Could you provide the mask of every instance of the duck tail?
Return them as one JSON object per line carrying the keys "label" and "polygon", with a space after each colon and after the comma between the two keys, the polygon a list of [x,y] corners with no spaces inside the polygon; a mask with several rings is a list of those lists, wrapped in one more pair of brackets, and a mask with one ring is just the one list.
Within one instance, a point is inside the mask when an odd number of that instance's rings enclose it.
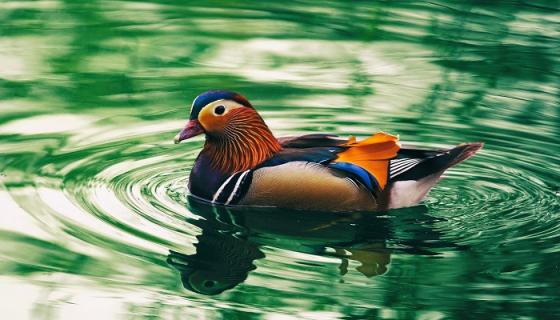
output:
{"label": "duck tail", "polygon": [[473,143],[465,143],[448,150],[433,151],[403,148],[399,151],[397,158],[390,160],[389,171],[390,187],[388,193],[387,208],[397,208],[411,206],[416,204],[423,199],[428,192],[438,181],[443,173],[451,167],[471,157],[483,147],[483,143],[477,142]]}
{"label": "duck tail", "polygon": [[448,168],[468,159],[469,158],[475,155],[476,152],[483,148],[484,143],[480,142],[475,142],[471,143],[465,143],[461,144],[450,150],[450,155],[455,156],[452,160],[447,167]]}
{"label": "duck tail", "polygon": [[483,143],[477,142],[472,143],[464,143],[447,150],[433,151],[403,148],[400,150],[397,158],[391,160],[389,172],[391,181],[416,180],[416,181],[428,176],[436,174],[440,175],[449,168],[471,157],[483,147]]}

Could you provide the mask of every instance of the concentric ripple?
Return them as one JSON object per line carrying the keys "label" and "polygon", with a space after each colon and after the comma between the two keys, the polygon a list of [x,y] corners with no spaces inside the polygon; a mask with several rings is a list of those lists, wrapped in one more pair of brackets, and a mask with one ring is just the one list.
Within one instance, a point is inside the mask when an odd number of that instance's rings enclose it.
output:
{"label": "concentric ripple", "polygon": [[[536,163],[534,170],[525,171],[515,167],[516,163],[510,159],[508,154],[502,153],[498,150],[484,151],[484,159],[474,159],[462,166],[470,169],[469,173],[452,170],[448,175],[445,187],[437,188],[430,197],[429,206],[434,209],[439,211],[449,219],[447,228],[467,243],[485,242],[486,245],[497,246],[518,241],[541,241],[545,239],[551,240],[559,238],[557,221],[560,211],[559,200],[552,187],[554,181],[543,180],[534,174],[539,168]],[[526,165],[530,165],[533,159],[517,159]],[[512,165],[508,167],[504,163]]]}
{"label": "concentric ripple", "polygon": [[[137,282],[164,289],[165,295],[187,295],[205,307],[212,305],[214,300],[196,295],[206,289],[189,292],[191,284],[182,289],[176,271],[164,262],[170,250],[183,255],[170,258],[185,276],[221,282],[230,289],[214,299],[222,300],[228,308],[238,309],[238,305],[230,304],[231,295],[255,292],[265,295],[280,295],[277,305],[289,311],[295,302],[289,296],[298,294],[304,301],[342,302],[351,295],[354,304],[365,308],[396,285],[413,287],[417,284],[432,285],[428,273],[437,272],[448,282],[440,284],[433,290],[460,295],[455,283],[457,277],[469,277],[470,285],[461,288],[474,297],[485,295],[497,301],[511,299],[499,290],[506,282],[522,301],[531,296],[545,298],[552,286],[535,286],[529,279],[539,276],[545,262],[560,252],[560,227],[557,221],[560,208],[552,167],[542,167],[542,160],[520,152],[513,158],[508,147],[501,145],[499,140],[488,139],[484,150],[468,161],[450,170],[422,206],[408,210],[391,211],[382,215],[322,215],[283,211],[257,212],[222,212],[214,208],[192,207],[186,201],[188,172],[201,146],[199,139],[176,146],[169,142],[175,131],[165,129],[174,125],[136,127],[133,131],[114,130],[109,140],[87,135],[74,138],[75,145],[69,144],[41,160],[39,175],[32,184],[6,184],[13,199],[25,210],[44,223],[51,234],[61,234],[73,254],[88,256],[94,266],[112,262],[108,269],[79,271],[85,275],[110,278],[120,287]],[[236,252],[260,252],[240,265],[252,266],[230,283],[211,274],[193,276],[179,266],[202,255],[201,250],[214,250],[212,263],[218,266],[231,264],[227,257]],[[264,301],[253,304],[253,312],[267,312],[269,306]],[[233,246],[221,257],[219,247],[212,249],[215,241]],[[460,271],[445,266],[475,262]],[[426,263],[425,270],[412,271],[411,267],[418,263]],[[377,290],[375,297],[359,295],[364,290]],[[337,292],[332,301],[321,296],[323,292]],[[281,118],[284,113],[272,114],[272,125]],[[298,130],[285,127],[280,132],[294,132]],[[537,143],[530,140],[518,139],[518,143]],[[429,262],[429,257],[439,257],[443,260]],[[436,141],[444,138],[436,135],[428,139]],[[428,144],[423,147],[446,147],[442,145]],[[523,282],[513,275],[525,275]],[[549,142],[544,139],[540,143],[547,147]],[[487,286],[493,287],[493,291],[482,290]],[[62,269],[76,267],[71,263]],[[345,313],[336,307],[336,314]]]}
{"label": "concentric ripple", "polygon": [[[335,300],[373,288],[384,293],[392,286],[430,281],[424,273],[436,271],[449,282],[437,285],[438,291],[455,292],[456,277],[472,276],[473,285],[463,288],[473,296],[484,294],[498,300],[512,298],[497,291],[482,292],[480,285],[498,286],[505,281],[522,296],[530,294],[546,298],[549,286],[528,287],[528,282],[512,278],[512,274],[537,274],[547,256],[560,252],[559,199],[553,188],[555,181],[540,164],[542,160],[526,153],[513,158],[499,140],[488,139],[484,150],[475,157],[449,171],[425,202],[428,208],[391,211],[382,216],[328,215],[301,216],[301,212],[220,212],[213,208],[190,208],[186,201],[188,172],[201,146],[200,140],[172,146],[170,140],[174,133],[161,126],[114,131],[109,139],[100,139],[96,134],[75,139],[40,163],[41,175],[32,185],[10,185],[10,193],[25,210],[35,213],[37,219],[47,222],[51,233],[62,232],[69,241],[67,246],[103,262],[108,256],[125,255],[141,262],[114,266],[112,278],[119,283],[128,283],[132,274],[143,273],[146,282],[153,283],[147,270],[164,278],[156,282],[172,294],[193,294],[176,287],[180,284],[176,271],[164,263],[169,250],[194,257],[217,236],[224,245],[233,240],[227,234],[245,235],[246,245],[233,241],[232,251],[260,250],[265,257],[247,261],[258,268],[231,284],[238,287],[219,296],[229,308],[238,308],[228,303],[230,295],[256,291],[266,294],[283,294],[278,304],[287,311],[294,307],[289,295],[299,295],[310,301],[317,300],[321,291],[337,290],[344,293]],[[409,275],[411,266],[430,256],[446,258],[426,269]],[[445,268],[446,264],[462,263],[472,259],[480,262],[461,271]],[[354,297],[354,303],[366,306],[376,297]],[[256,304],[254,312],[266,312],[267,303]],[[486,255],[487,250],[500,256],[494,259]],[[220,252],[216,251],[215,263],[220,264]],[[309,283],[321,290],[309,292]],[[518,143],[536,143],[530,140],[518,139]],[[29,198],[39,199],[30,206]],[[201,300],[202,306],[214,300]]]}
{"label": "concentric ripple", "polygon": [[[106,152],[88,157],[86,161],[82,161],[79,166],[67,171],[64,181],[64,192],[75,202],[97,219],[125,232],[130,238],[138,238],[165,248],[183,248],[192,242],[195,229],[184,221],[190,214],[180,199],[185,199],[187,168],[185,164],[193,161],[195,155],[194,151],[188,151],[178,155],[176,151],[169,150],[169,142],[160,146],[145,146],[148,150],[141,147],[132,145],[128,147],[121,142],[127,137],[103,145]],[[139,158],[140,153],[151,156]],[[87,172],[92,175],[84,176],[82,172]],[[106,164],[100,168],[99,162]]]}

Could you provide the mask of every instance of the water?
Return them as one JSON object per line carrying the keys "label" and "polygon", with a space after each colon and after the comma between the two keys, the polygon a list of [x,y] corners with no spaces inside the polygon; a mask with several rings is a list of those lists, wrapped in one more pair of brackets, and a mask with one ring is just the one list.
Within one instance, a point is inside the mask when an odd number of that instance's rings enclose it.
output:
{"label": "water", "polygon": [[[154,318],[215,319],[439,319],[446,318],[539,319],[560,317],[560,163],[558,156],[560,137],[560,28],[560,7],[557,1],[378,2],[354,1],[243,2],[211,1],[181,6],[174,1],[4,1],[0,3],[0,290],[0,317],[8,319],[105,319]],[[277,135],[326,132],[363,137],[380,129],[399,135],[403,141],[425,147],[444,147],[468,141],[484,141],[485,149],[470,160],[452,169],[421,206],[379,214],[306,214],[276,210],[217,210],[186,198],[188,172],[203,142],[196,139],[177,146],[171,140],[184,123],[190,102],[198,93],[215,87],[239,91],[251,100]]]}

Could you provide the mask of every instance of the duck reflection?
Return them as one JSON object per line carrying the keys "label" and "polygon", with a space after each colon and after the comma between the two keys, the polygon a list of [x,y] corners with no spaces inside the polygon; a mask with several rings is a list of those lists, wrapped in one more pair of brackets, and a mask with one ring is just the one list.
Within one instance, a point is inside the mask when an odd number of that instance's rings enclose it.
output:
{"label": "duck reflection", "polygon": [[222,233],[217,230],[213,230],[209,227],[204,229],[202,234],[197,237],[198,241],[196,245],[196,253],[192,255],[185,255],[171,250],[167,262],[180,271],[183,285],[186,289],[203,294],[211,295],[218,294],[226,290],[234,287],[246,279],[250,271],[255,269],[253,261],[264,257],[264,254],[258,249],[257,245],[243,238],[231,233]]}
{"label": "duck reflection", "polygon": [[268,246],[300,252],[341,258],[340,275],[348,273],[349,259],[360,263],[356,270],[367,277],[382,275],[388,270],[392,252],[396,250],[417,254],[431,255],[438,254],[430,250],[434,246],[450,245],[442,241],[433,242],[440,238],[440,233],[430,227],[438,220],[426,214],[426,208],[422,206],[399,210],[390,216],[373,213],[355,213],[349,214],[293,211],[269,208],[229,208],[212,206],[193,197],[189,197],[188,205],[190,210],[203,219],[189,219],[189,222],[201,228],[203,232],[197,236],[196,254],[187,255],[172,251],[167,258],[168,263],[179,271],[184,288],[201,294],[212,295],[219,294],[245,281],[249,273],[256,268],[254,261],[266,257],[259,247]]}

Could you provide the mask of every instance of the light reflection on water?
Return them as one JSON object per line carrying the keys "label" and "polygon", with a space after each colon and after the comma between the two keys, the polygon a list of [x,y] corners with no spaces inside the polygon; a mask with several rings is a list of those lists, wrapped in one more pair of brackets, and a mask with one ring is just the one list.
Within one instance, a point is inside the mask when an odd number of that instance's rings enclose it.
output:
{"label": "light reflection on water", "polygon": [[[13,319],[73,319],[94,313],[96,318],[280,319],[463,318],[486,316],[497,318],[558,316],[560,187],[557,148],[560,142],[558,68],[558,3],[541,0],[530,4],[464,2],[417,4],[407,3],[327,2],[320,5],[306,1],[290,5],[252,1],[241,5],[223,1],[184,5],[162,0],[149,2],[115,1],[10,1],[1,3],[0,50],[0,217],[0,315]],[[379,129],[398,134],[405,142],[427,147],[443,147],[466,141],[485,141],[486,147],[480,154],[450,171],[421,206],[379,215],[338,215],[274,211],[216,209],[187,200],[185,190],[189,170],[202,144],[199,139],[175,147],[171,140],[186,118],[189,103],[197,94],[213,87],[237,90],[248,96],[277,135],[317,132],[364,136]]]}

